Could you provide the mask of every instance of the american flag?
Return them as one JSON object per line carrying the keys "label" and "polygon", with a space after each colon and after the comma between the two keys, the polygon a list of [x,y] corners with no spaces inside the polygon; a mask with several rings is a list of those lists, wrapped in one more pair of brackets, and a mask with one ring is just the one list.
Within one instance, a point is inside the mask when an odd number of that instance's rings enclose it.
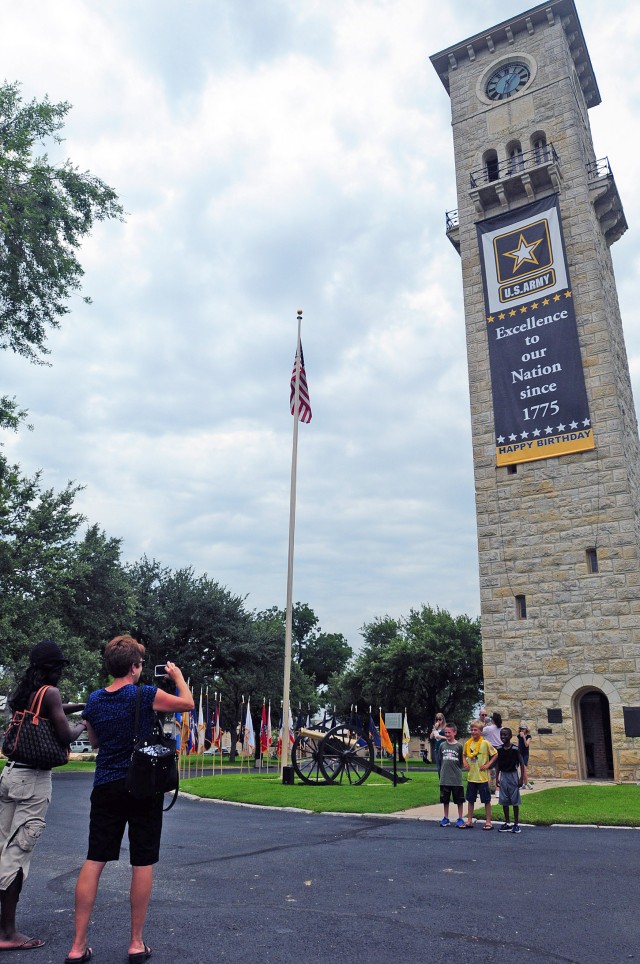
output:
{"label": "american flag", "polygon": [[[306,375],[304,364],[304,358],[302,350],[302,345],[300,345],[300,375],[299,398],[299,420],[305,423],[309,423],[312,418]],[[297,363],[297,357],[295,357],[290,386],[290,403],[292,415],[295,415],[295,390]]]}

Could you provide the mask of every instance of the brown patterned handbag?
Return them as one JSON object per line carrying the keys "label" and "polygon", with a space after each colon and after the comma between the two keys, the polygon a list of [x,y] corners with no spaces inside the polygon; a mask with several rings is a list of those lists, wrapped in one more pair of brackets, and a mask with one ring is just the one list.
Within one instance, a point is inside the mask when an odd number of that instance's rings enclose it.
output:
{"label": "brown patterned handbag", "polygon": [[47,770],[67,763],[69,758],[69,746],[60,743],[51,721],[47,718],[41,716],[41,706],[44,695],[49,686],[45,685],[37,691],[28,710],[16,710],[4,734],[2,752],[9,760],[37,769]]}

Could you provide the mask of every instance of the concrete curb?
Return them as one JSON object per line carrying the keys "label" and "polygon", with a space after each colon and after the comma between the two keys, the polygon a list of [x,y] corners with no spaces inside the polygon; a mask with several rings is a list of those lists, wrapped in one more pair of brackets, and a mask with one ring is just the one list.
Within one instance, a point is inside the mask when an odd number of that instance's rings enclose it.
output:
{"label": "concrete curb", "polygon": [[[437,805],[439,811],[437,816],[427,815],[420,815],[411,811],[401,811],[384,814],[380,813],[355,813],[335,811],[316,811],[288,806],[284,807],[226,800],[216,798],[202,797],[183,791],[179,791],[179,796],[197,803],[221,804],[243,808],[297,813],[318,816],[363,818],[371,820],[412,820],[422,822],[439,823],[442,816],[440,805]],[[640,831],[640,826],[635,827],[612,825],[584,824],[562,824],[540,825],[521,823],[522,827],[533,830],[540,829],[588,829]],[[475,820],[479,825],[483,820]],[[423,809],[436,809],[431,807]]]}

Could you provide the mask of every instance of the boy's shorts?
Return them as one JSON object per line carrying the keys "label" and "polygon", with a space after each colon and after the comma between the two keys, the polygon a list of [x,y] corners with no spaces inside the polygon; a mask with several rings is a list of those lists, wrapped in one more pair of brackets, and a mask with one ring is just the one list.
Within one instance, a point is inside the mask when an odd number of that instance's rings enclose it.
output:
{"label": "boy's shorts", "polygon": [[125,788],[125,780],[121,779],[94,787],[91,796],[89,843],[87,859],[100,862],[118,860],[125,829],[128,825],[130,860],[131,866],[146,866],[158,863],[164,799],[162,795],[143,800],[133,799]]}
{"label": "boy's shorts", "polygon": [[464,804],[464,790],[462,786],[440,785],[440,804],[448,804],[452,798],[454,804],[459,805]]}
{"label": "boy's shorts", "polygon": [[476,802],[477,797],[479,793],[481,803],[486,804],[491,803],[491,794],[489,782],[477,783],[469,781],[467,784],[466,797],[466,801],[472,804]]}
{"label": "boy's shorts", "polygon": [[499,791],[499,805],[519,807],[521,803],[520,790],[518,785],[519,779],[517,771],[509,772],[500,771],[499,780],[500,784]]}

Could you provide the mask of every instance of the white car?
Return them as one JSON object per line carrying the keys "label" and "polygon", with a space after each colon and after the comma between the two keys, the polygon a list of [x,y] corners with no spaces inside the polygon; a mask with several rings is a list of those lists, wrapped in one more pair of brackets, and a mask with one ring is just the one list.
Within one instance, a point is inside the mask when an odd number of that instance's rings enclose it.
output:
{"label": "white car", "polygon": [[73,753],[88,753],[95,752],[89,740],[81,740],[73,741],[70,745],[70,751]]}

